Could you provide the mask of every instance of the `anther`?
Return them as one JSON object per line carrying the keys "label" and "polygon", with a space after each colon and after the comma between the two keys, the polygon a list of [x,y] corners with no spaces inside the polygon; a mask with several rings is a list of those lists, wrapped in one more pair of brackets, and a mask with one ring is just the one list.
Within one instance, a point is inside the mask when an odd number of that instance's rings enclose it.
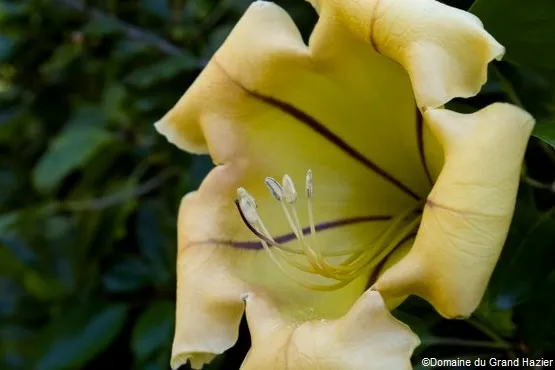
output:
{"label": "anther", "polygon": [[311,199],[313,192],[312,173],[313,172],[309,169],[306,174],[306,179],[305,186],[306,194],[307,198]]}
{"label": "anther", "polygon": [[297,193],[293,182],[290,176],[288,175],[284,175],[282,182],[284,191],[285,199],[287,203],[292,204],[296,202],[297,198]]}
{"label": "anther", "polygon": [[238,204],[241,211],[248,223],[255,224],[260,219],[256,210],[257,206],[255,198],[250,195],[244,188],[238,188],[237,192],[238,196]]}
{"label": "anther", "polygon": [[280,185],[278,181],[271,177],[267,177],[265,180],[265,183],[270,192],[275,199],[279,201],[284,197],[284,190],[282,186]]}
{"label": "anther", "polygon": [[241,187],[240,186],[237,190],[237,197],[238,199],[242,199],[244,198],[248,200],[254,207],[254,208],[258,208],[258,206],[255,199],[245,188]]}

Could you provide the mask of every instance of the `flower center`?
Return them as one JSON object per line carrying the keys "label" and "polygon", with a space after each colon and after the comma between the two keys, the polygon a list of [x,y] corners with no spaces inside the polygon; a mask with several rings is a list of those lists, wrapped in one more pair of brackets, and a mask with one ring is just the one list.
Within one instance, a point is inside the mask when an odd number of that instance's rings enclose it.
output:
{"label": "flower center", "polygon": [[[388,224],[369,245],[354,246],[341,251],[327,251],[323,248],[318,239],[314,220],[313,203],[313,182],[312,171],[308,170],[306,175],[305,188],[307,213],[310,233],[305,235],[297,210],[298,193],[289,174],[284,176],[281,184],[272,177],[266,177],[265,183],[272,197],[279,203],[285,217],[296,238],[299,243],[299,247],[294,248],[276,241],[271,235],[257,212],[258,206],[254,198],[243,187],[237,190],[236,204],[242,219],[248,228],[257,236],[265,250],[276,265],[283,273],[301,285],[311,290],[328,291],[339,289],[345,286],[366,272],[375,268],[410,236],[415,234],[421,220],[420,210],[424,202],[419,202],[389,220]],[[293,274],[287,265],[310,275],[317,275],[328,279],[326,284],[313,284],[309,278],[304,279],[297,274]],[[334,258],[334,262],[329,261]]]}

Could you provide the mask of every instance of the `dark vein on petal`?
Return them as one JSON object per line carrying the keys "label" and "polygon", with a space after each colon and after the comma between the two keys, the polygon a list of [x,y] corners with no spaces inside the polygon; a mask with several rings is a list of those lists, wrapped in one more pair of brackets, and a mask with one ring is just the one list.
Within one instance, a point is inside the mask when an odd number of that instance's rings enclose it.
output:
{"label": "dark vein on petal", "polygon": [[506,217],[506,214],[499,214],[487,213],[476,211],[471,211],[462,209],[458,209],[439,203],[432,199],[428,198],[425,204],[425,208],[432,209],[437,208],[445,210],[450,212],[459,214],[465,216],[471,215],[476,216],[489,217],[487,218],[496,217]]}
{"label": "dark vein on petal", "polygon": [[369,34],[369,41],[375,51],[379,53],[378,46],[376,42],[375,43],[374,33],[374,29],[375,23],[378,13],[378,9],[380,5],[381,1],[377,0],[374,6],[373,12],[370,19]]}
{"label": "dark vein on petal", "polygon": [[423,129],[423,116],[417,106],[416,109],[416,115],[417,137],[417,144],[421,163],[425,172],[427,178],[430,184],[433,185],[433,181],[430,173],[428,165],[426,160],[424,144]]}
{"label": "dark vein on petal", "polygon": [[[328,221],[316,224],[315,226],[316,232],[324,231],[346,226],[369,222],[373,222],[386,221],[390,220],[393,216],[379,215],[370,215]],[[195,245],[204,244],[215,244],[233,247],[241,249],[255,250],[264,249],[260,241],[240,241],[216,239],[208,239],[210,240],[190,243]],[[276,243],[283,244],[296,240],[295,234],[291,232],[291,233],[280,235],[274,238]],[[303,227],[303,235],[310,235],[310,227]],[[242,219],[252,232],[253,231],[244,218]]]}
{"label": "dark vein on petal", "polygon": [[298,121],[304,124],[339,148],[349,156],[365,166],[413,198],[419,200],[421,199],[419,195],[411,190],[410,188],[371,161],[318,121],[313,117],[290,104],[279,100],[270,96],[265,95],[249,89],[229,75],[225,69],[214,59],[212,61],[233,83],[250,96],[259,100],[269,105],[294,118]]}

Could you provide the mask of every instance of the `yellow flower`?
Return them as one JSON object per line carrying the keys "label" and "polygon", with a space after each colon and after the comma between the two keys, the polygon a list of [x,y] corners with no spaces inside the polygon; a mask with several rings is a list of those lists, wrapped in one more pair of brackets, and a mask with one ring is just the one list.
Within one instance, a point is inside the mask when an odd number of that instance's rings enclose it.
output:
{"label": "yellow flower", "polygon": [[450,99],[475,95],[486,80],[487,64],[505,52],[474,16],[432,0],[313,0],[320,17],[307,46],[285,11],[270,2],[254,2],[190,89],[156,127],[170,142],[191,153],[209,153],[216,165],[196,191],[184,197],[179,213],[177,319],[171,367],[176,368],[189,360],[196,370],[236,342],[239,323],[245,310],[254,343],[242,369],[410,369],[410,356],[419,339],[387,311],[412,293],[426,299],[445,317],[468,316],[480,301],[503,244],[512,215],[523,154],[534,120],[518,107],[496,103],[473,114],[460,114],[441,108]]}

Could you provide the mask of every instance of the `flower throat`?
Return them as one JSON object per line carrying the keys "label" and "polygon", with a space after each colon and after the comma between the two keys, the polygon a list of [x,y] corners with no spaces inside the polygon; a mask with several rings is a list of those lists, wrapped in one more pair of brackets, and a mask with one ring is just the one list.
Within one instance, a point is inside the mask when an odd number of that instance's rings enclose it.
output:
{"label": "flower throat", "polygon": [[[300,247],[293,248],[283,243],[278,243],[271,235],[257,212],[258,207],[254,198],[243,188],[238,189],[236,203],[238,210],[243,221],[250,230],[260,241],[263,247],[277,267],[287,276],[302,286],[311,290],[330,291],[342,288],[366,272],[375,268],[410,236],[415,234],[421,220],[420,210],[424,202],[419,202],[389,220],[388,225],[372,242],[339,251],[324,251],[318,239],[314,220],[313,203],[313,183],[312,170],[307,170],[305,184],[305,191],[307,202],[308,221],[310,233],[305,235],[297,210],[298,193],[289,174],[284,176],[281,184],[272,177],[265,178],[265,184],[273,198],[279,203],[286,219]],[[321,284],[315,284],[293,273],[286,265],[310,275],[317,275],[328,279],[329,283]],[[328,261],[332,258],[344,258],[338,263],[332,263]]]}

